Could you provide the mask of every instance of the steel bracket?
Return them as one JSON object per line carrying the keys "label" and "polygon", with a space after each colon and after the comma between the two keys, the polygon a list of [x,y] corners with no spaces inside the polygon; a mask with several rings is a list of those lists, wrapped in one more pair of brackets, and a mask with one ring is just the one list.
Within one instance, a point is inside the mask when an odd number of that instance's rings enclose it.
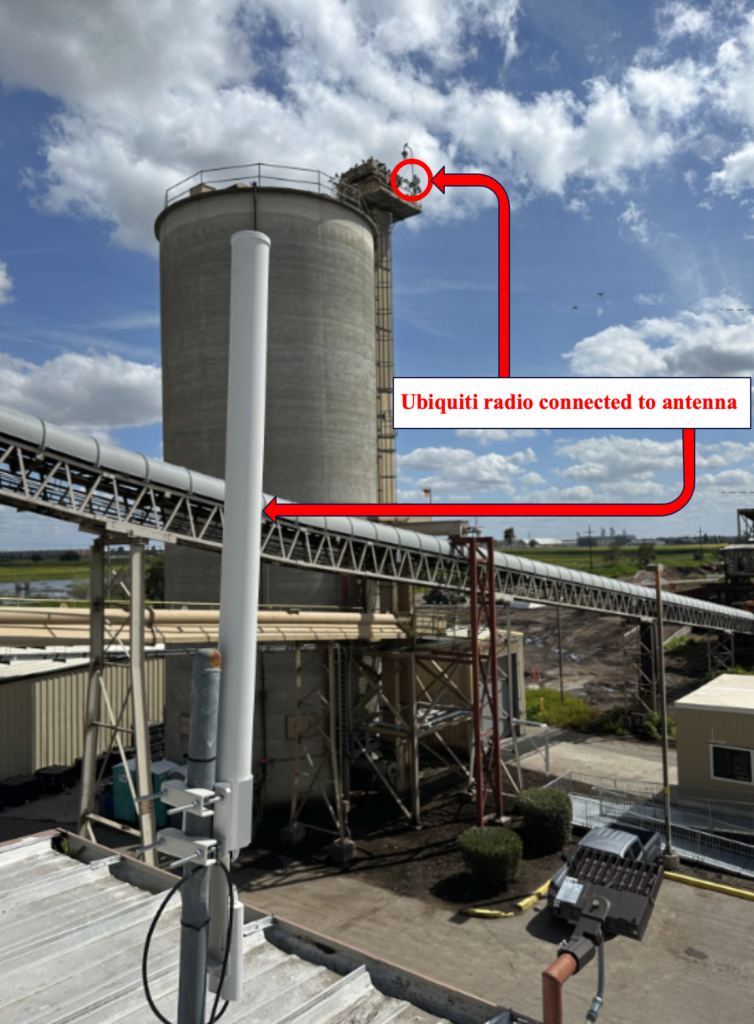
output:
{"label": "steel bracket", "polygon": [[214,812],[209,804],[217,799],[216,791],[200,788],[188,788],[185,780],[171,780],[163,783],[160,793],[160,799],[166,804],[174,808],[182,808],[185,812],[200,818],[208,818],[213,816]]}
{"label": "steel bracket", "polygon": [[216,863],[217,840],[213,838],[188,837],[177,828],[166,828],[159,831],[158,836],[158,844],[160,851],[168,856],[177,858],[181,860],[191,858],[193,863],[201,867],[210,867]]}

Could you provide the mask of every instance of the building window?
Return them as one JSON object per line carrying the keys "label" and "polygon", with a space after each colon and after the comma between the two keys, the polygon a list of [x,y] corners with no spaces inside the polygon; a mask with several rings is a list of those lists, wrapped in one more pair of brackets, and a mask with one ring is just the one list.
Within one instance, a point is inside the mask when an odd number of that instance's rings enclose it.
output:
{"label": "building window", "polygon": [[754,780],[751,749],[711,745],[712,777],[716,779],[746,783],[751,784]]}

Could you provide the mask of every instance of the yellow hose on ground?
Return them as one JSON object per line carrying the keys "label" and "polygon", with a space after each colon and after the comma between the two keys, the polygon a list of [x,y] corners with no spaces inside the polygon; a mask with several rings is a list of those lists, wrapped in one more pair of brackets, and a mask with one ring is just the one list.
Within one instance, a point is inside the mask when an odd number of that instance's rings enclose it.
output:
{"label": "yellow hose on ground", "polygon": [[[520,911],[524,911],[532,907],[540,899],[546,896],[551,880],[547,880],[531,895],[516,903],[516,905]],[[473,916],[491,918],[497,918],[512,917],[516,916],[515,912],[506,912],[483,908],[466,908],[462,912],[469,916]]]}
{"label": "yellow hose on ground", "polygon": [[751,901],[754,901],[754,892],[746,890],[739,889],[718,883],[683,875],[675,872],[664,872],[664,878],[685,884]]}
{"label": "yellow hose on ground", "polygon": [[506,912],[484,908],[467,908],[462,911],[465,915],[487,918],[503,918],[516,916],[514,912]]}
{"label": "yellow hose on ground", "polygon": [[517,905],[521,911],[525,911],[535,905],[539,900],[547,895],[551,880],[547,880],[530,896],[518,902]]}

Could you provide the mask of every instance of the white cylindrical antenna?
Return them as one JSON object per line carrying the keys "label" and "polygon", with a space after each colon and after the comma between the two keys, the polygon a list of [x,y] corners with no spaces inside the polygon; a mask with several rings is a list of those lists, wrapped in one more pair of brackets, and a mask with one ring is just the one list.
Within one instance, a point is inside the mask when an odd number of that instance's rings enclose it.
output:
{"label": "white cylindrical antenna", "polygon": [[216,832],[225,852],[241,849],[251,841],[252,746],[257,642],[265,414],[270,239],[258,231],[241,231],[231,237],[230,327],[224,523],[219,647],[223,661],[218,731],[217,780],[232,784],[232,794],[223,814],[216,813]]}

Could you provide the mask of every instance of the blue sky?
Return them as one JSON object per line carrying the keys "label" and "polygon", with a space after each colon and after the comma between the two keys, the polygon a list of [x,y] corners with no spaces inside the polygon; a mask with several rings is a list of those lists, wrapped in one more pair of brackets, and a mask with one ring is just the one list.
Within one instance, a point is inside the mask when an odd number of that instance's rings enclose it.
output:
{"label": "blue sky", "polygon": [[[405,142],[435,170],[482,171],[499,179],[511,196],[511,365],[513,376],[752,376],[754,368],[754,313],[725,311],[754,305],[754,3],[591,0],[413,0],[277,0],[153,0],[149,3],[86,0],[0,0],[0,402],[157,456],[161,453],[158,253],[151,228],[167,187],[199,168],[259,161],[315,167],[334,174],[372,154],[393,166]],[[681,487],[681,437],[666,431],[579,431],[523,436],[503,431],[467,436],[451,431],[404,431],[399,435],[400,497],[410,501],[430,486],[435,501],[668,501]],[[480,190],[452,189],[428,196],[421,215],[394,233],[396,372],[400,375],[495,375],[497,217],[489,195]],[[510,524],[519,536],[569,536],[610,526],[644,536],[735,531],[735,509],[754,494],[752,431],[697,432],[697,492],[686,510],[666,519],[516,518],[485,523],[497,536]],[[0,509],[1,548],[80,544],[74,528]]]}

